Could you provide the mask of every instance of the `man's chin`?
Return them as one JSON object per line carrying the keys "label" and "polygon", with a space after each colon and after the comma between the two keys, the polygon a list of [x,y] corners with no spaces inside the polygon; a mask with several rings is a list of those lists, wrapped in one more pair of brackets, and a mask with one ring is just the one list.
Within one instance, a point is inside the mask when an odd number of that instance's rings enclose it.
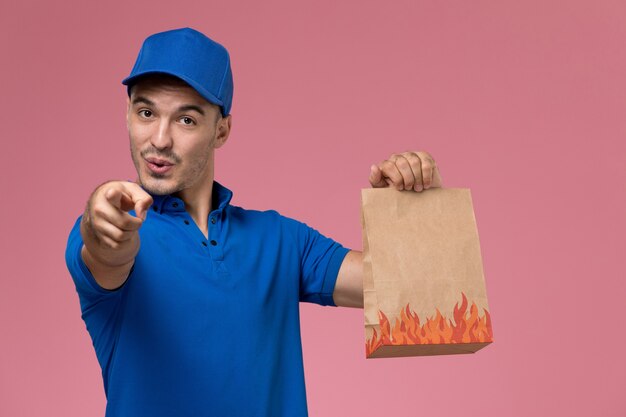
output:
{"label": "man's chin", "polygon": [[168,195],[173,193],[177,191],[176,185],[167,180],[156,178],[140,178],[141,182],[142,188],[152,195]]}

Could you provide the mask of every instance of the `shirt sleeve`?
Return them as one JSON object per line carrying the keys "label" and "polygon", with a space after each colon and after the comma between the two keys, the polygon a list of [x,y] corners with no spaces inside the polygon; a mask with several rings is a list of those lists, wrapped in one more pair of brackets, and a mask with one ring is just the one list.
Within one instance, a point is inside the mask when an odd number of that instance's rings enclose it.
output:
{"label": "shirt sleeve", "polygon": [[315,229],[302,222],[287,217],[283,217],[285,224],[295,238],[295,242],[300,258],[300,301],[314,303],[327,306],[336,306],[333,299],[333,294],[339,270],[344,258],[350,250],[332,239],[325,236]]}
{"label": "shirt sleeve", "polygon": [[118,289],[110,290],[100,287],[82,259],[81,252],[83,241],[80,230],[81,215],[75,223],[69,235],[65,254],[66,264],[75,285],[79,298],[82,317],[89,333],[100,365],[103,371],[103,377],[106,394],[108,379],[108,369],[119,327],[120,307],[122,303],[123,285]]}

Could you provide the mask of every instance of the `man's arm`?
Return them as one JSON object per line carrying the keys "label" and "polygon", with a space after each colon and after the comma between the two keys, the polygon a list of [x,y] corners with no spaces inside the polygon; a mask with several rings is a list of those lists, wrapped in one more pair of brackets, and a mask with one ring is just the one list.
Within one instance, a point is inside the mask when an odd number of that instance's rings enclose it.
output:
{"label": "man's arm", "polygon": [[[146,217],[146,213],[152,202],[152,197],[142,189],[138,184],[120,181],[112,181],[102,185],[95,190],[89,200],[80,225],[80,229],[84,244],[81,249],[81,257],[96,281],[102,288],[112,290],[121,286],[126,280],[132,267],[140,245],[138,231]],[[127,212],[134,208],[138,217],[132,216]]]}
{"label": "man's arm", "polygon": [[[399,154],[394,154],[388,159],[376,165],[372,165],[369,180],[372,187],[381,188],[390,186],[400,190],[412,190],[418,192],[429,188],[442,187],[442,180],[437,166],[431,155],[426,152],[406,152]],[[358,251],[350,251],[344,259],[339,270],[333,294],[333,300],[337,306],[363,308],[364,304],[363,297],[363,253]]]}
{"label": "man's arm", "polygon": [[337,279],[333,293],[333,300],[337,306],[360,308],[364,308],[363,293],[363,261],[362,252],[352,250],[345,256],[338,273]]}

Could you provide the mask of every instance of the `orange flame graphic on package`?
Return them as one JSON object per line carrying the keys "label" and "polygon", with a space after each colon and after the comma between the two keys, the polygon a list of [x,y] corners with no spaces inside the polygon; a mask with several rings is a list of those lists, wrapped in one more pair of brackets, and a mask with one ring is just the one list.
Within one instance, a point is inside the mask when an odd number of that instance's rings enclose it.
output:
{"label": "orange flame graphic on package", "polygon": [[493,336],[489,312],[484,308],[484,316],[479,316],[478,309],[473,301],[468,313],[468,300],[463,292],[461,306],[456,304],[453,311],[454,321],[444,318],[437,308],[435,318],[427,318],[424,324],[420,324],[420,319],[416,313],[410,310],[409,303],[401,311],[400,318],[396,319],[392,328],[387,317],[383,312],[379,310],[379,322],[381,333],[379,337],[374,328],[373,336],[366,341],[366,355],[369,356],[380,347],[384,345],[454,344],[458,343],[493,342]]}

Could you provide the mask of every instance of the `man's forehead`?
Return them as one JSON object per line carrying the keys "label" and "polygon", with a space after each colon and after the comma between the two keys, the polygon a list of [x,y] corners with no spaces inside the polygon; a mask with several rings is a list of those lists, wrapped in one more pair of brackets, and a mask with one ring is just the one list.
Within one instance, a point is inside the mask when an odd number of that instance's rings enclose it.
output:
{"label": "man's forehead", "polygon": [[147,101],[154,103],[161,95],[178,96],[185,101],[204,107],[211,108],[219,112],[219,106],[209,102],[203,97],[193,88],[183,81],[172,77],[163,78],[161,77],[148,77],[137,81],[131,88],[131,92],[130,99],[132,104],[141,101],[145,103]]}

